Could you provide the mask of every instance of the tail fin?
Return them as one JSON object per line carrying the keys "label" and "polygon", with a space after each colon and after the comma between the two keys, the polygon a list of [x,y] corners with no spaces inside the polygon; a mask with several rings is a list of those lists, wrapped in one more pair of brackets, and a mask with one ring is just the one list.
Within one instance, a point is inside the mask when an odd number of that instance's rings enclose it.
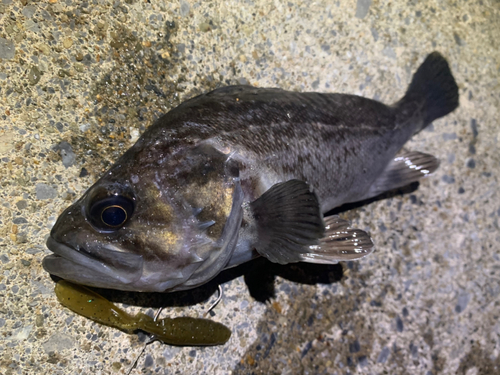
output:
{"label": "tail fin", "polygon": [[407,91],[400,104],[411,102],[424,102],[423,112],[424,122],[422,129],[436,119],[444,116],[451,112],[459,106],[459,100],[458,87],[452,74],[445,58],[439,52],[433,52],[427,56],[425,60],[414,75],[411,83]]}

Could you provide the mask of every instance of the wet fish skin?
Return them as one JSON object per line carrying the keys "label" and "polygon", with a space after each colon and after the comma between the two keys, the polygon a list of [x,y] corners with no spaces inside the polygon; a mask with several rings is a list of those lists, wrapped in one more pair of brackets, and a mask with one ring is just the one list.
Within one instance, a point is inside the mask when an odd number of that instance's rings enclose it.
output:
{"label": "wet fish skin", "polygon": [[[302,261],[329,263],[350,259],[358,259],[374,250],[366,232],[350,228],[342,219],[323,218],[322,214],[344,203],[362,200],[419,179],[437,168],[438,161],[430,155],[413,153],[394,160],[395,155],[410,138],[434,120],[454,110],[458,105],[458,89],[445,59],[437,53],[430,54],[416,73],[405,96],[391,107],[359,96],[340,94],[301,93],[247,86],[232,86],[218,89],[185,102],[159,119],[142,136],[83,197],[61,215],[51,233],[48,246],[55,254],[44,259],[44,267],[49,272],[81,284],[135,291],[167,291],[188,289],[205,283],[225,268],[236,265],[260,255],[279,263]],[[116,227],[102,226],[103,214],[108,204],[116,208],[112,213],[127,219]]]}

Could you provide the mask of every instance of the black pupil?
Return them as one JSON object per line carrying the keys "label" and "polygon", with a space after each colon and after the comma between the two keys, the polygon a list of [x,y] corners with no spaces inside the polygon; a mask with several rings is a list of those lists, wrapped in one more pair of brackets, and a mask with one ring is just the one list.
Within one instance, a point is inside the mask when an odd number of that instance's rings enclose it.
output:
{"label": "black pupil", "polygon": [[128,197],[117,195],[112,195],[96,201],[91,204],[89,211],[89,220],[97,230],[101,230],[106,232],[115,231],[121,228],[132,217],[134,210],[134,201]]}
{"label": "black pupil", "polygon": [[102,221],[107,225],[112,227],[116,227],[121,225],[125,222],[127,218],[127,214],[124,208],[119,206],[109,206],[103,209],[101,216]]}

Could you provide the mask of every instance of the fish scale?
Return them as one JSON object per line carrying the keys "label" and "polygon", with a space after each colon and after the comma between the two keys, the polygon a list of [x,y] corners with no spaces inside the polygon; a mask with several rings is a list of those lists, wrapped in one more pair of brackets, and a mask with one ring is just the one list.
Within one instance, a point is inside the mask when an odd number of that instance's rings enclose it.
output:
{"label": "fish scale", "polygon": [[396,155],[409,139],[436,119],[453,111],[458,105],[458,88],[445,59],[438,52],[430,53],[416,72],[406,93],[400,101],[390,106],[354,95],[291,92],[278,89],[235,86],[224,87],[188,100],[162,117],[144,132],[140,139],[75,203],[59,216],[46,245],[55,253],[45,258],[43,264],[47,272],[83,285],[135,291],[173,291],[193,288],[206,283],[223,270],[261,256],[277,263],[307,262],[329,264],[340,261],[360,259],[374,251],[370,235],[337,217],[323,217],[326,212],[345,203],[363,200],[416,181],[431,174],[440,164],[434,156],[414,151]]}

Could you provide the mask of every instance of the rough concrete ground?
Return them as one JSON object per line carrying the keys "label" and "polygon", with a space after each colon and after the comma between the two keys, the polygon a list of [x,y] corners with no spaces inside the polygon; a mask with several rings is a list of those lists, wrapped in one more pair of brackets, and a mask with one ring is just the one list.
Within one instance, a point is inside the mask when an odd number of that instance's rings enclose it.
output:
{"label": "rough concrete ground", "polygon": [[[226,346],[205,348],[173,347],[157,343],[148,347],[133,373],[202,374],[500,374],[499,344],[500,240],[498,224],[500,213],[499,181],[500,33],[500,7],[497,0],[355,1],[141,1],[3,0],[0,5],[0,333],[0,374],[124,374],[143,347],[145,335],[128,335],[76,315],[58,304],[49,275],[41,267],[46,238],[59,213],[75,199],[160,115],[193,95],[227,84],[246,83],[258,86],[275,86],[290,90],[352,93],[392,103],[402,96],[413,73],[426,55],[436,49],[447,57],[460,88],[460,108],[414,138],[407,147],[436,155],[442,161],[438,172],[411,192],[376,201],[343,214],[357,226],[370,231],[378,250],[364,260],[335,267],[273,267],[259,262],[224,283],[225,296],[212,317],[230,327],[234,334]],[[149,306],[141,309],[150,312],[161,300],[157,295],[149,298],[121,294],[122,302]],[[275,297],[264,303],[252,297],[253,291],[274,279]],[[167,314],[197,316],[208,304],[169,307]],[[208,300],[208,291],[195,301]],[[166,306],[178,305],[165,297]]]}

